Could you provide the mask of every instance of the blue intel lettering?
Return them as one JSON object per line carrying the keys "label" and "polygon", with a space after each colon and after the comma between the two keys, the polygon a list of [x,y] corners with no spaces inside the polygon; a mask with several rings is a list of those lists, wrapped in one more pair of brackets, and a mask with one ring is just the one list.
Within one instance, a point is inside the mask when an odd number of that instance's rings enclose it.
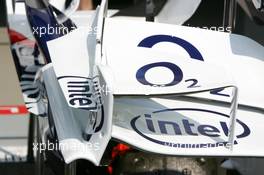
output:
{"label": "blue intel lettering", "polygon": [[[210,125],[197,125],[193,123],[186,119],[183,119],[179,122],[159,120],[156,121],[152,119],[152,116],[149,114],[144,114],[145,118],[147,129],[152,132],[155,133],[159,132],[163,134],[179,135],[183,135],[185,133],[189,135],[194,136],[202,135],[210,137],[219,137],[222,130],[227,137],[228,135],[228,129],[229,129],[226,122],[221,121],[219,122],[221,129],[221,130],[214,126]],[[155,129],[155,126],[159,127]],[[169,131],[174,131],[170,133],[169,132]],[[154,123],[156,122],[156,125]]]}

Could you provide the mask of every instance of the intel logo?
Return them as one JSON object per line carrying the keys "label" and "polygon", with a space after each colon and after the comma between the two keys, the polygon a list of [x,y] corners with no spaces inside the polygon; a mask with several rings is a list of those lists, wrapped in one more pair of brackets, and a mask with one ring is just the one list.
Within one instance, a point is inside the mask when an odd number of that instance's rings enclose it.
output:
{"label": "intel logo", "polygon": [[92,86],[91,88],[92,80],[89,78],[88,78],[77,76],[66,76],[62,77],[59,77],[58,79],[59,81],[63,91],[66,97],[66,99],[70,107],[77,108],[88,110],[92,110],[96,109],[96,104],[94,100],[93,101]]}
{"label": "intel logo", "polygon": [[[184,108],[177,108],[173,109],[167,109],[153,112],[150,114],[144,114],[133,118],[130,122],[132,129],[144,138],[152,142],[162,145],[171,147],[184,148],[210,148],[217,147],[226,146],[231,143],[227,142],[228,138],[229,124],[230,120],[229,116],[223,113],[218,112],[204,109]],[[238,140],[246,137],[250,135],[250,130],[248,126],[237,118],[236,123],[236,139],[234,142],[235,145],[238,144]]]}

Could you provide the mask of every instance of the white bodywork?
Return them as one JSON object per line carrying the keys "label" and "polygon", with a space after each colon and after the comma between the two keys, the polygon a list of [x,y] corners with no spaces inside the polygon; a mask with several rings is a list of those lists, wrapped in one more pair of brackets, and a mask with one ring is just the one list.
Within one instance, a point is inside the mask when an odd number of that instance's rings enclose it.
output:
{"label": "white bodywork", "polygon": [[[53,94],[51,102],[57,100],[54,104],[54,118],[59,137],[61,143],[77,143],[83,146],[88,143],[100,143],[100,149],[92,152],[68,150],[62,153],[67,163],[75,159],[85,158],[98,165],[108,141],[112,137],[141,149],[156,153],[173,155],[212,156],[264,156],[263,146],[264,142],[259,138],[262,132],[264,95],[260,92],[264,84],[264,80],[256,77],[264,73],[263,68],[264,50],[262,46],[246,37],[236,35],[180,26],[106,18],[104,5],[98,12],[93,25],[99,29],[96,34],[85,32],[85,29],[78,29],[67,35],[55,40],[48,42],[54,70],[57,77],[76,76],[67,81],[62,80],[58,81],[62,91]],[[92,133],[91,141],[87,142],[82,139],[82,133],[75,131],[88,129],[86,125],[76,124],[80,120],[88,117],[90,112],[81,110],[83,102],[70,103],[69,87],[66,82],[81,80],[77,77],[84,77],[92,79],[97,76],[103,100],[101,105],[105,108],[104,123],[101,131]],[[137,71],[148,64],[161,63],[171,63],[178,66],[183,72],[182,80],[176,85],[168,86],[151,86],[142,84],[137,78]],[[143,39],[156,35],[170,36],[179,38],[190,43],[201,53],[202,59],[191,58],[184,44],[182,45],[169,42],[159,42],[150,48],[139,46]],[[158,66],[147,71],[145,75],[147,82],[164,85],[172,80],[174,75],[172,69],[162,66]],[[240,106],[237,112],[236,119],[231,117],[233,107],[229,106],[232,99],[232,87],[238,87],[238,102]],[[208,91],[223,87],[229,87],[220,92],[226,95],[209,92],[196,93],[202,91]],[[195,79],[199,82],[194,88],[188,88],[191,82],[184,80]],[[47,88],[48,93],[53,91],[55,84]],[[234,133],[234,142],[228,138]],[[65,48],[65,52],[56,52],[61,48]],[[91,80],[89,85],[93,87],[95,81]],[[57,103],[63,104],[58,111]],[[77,111],[82,111],[82,115],[76,115]],[[51,67],[43,72],[44,78],[46,73]],[[71,127],[72,131],[64,129]],[[64,114],[57,114],[60,110]],[[86,108],[97,105],[92,104]]]}
{"label": "white bodywork", "polygon": [[[98,166],[110,138],[114,138],[138,148],[150,152],[171,155],[214,156],[264,156],[264,143],[261,139],[264,120],[264,94],[262,90],[264,86],[264,80],[261,76],[264,72],[264,48],[254,41],[243,36],[188,27],[113,18],[107,18],[107,1],[103,0],[101,5],[96,12],[90,26],[77,29],[62,37],[48,42],[48,46],[52,62],[42,68],[40,76],[44,82],[60,144],[67,145],[61,152],[67,164],[77,159],[87,159]],[[84,134],[90,135],[90,139],[84,139]],[[195,1],[198,3],[191,8],[196,9],[200,1]],[[187,16],[180,21],[187,20]]]}
{"label": "white bodywork", "polygon": [[185,1],[187,0],[168,0],[168,1],[162,9],[160,13],[156,16],[155,20],[158,22],[162,23],[175,24],[180,25],[184,23],[186,21],[194,14],[201,2],[201,0],[191,0]]}

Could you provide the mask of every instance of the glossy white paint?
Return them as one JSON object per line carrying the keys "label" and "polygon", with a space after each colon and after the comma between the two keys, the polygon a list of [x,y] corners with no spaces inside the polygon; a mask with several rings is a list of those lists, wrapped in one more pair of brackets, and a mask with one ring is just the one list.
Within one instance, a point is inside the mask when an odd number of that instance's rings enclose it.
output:
{"label": "glossy white paint", "polygon": [[[105,137],[101,139],[97,132],[93,134],[91,143],[98,141],[105,146],[110,138],[109,131],[112,137],[128,143],[146,151],[157,153],[175,155],[234,156],[263,156],[262,146],[263,142],[257,139],[261,134],[261,125],[263,118],[263,111],[264,97],[261,92],[264,82],[260,76],[263,72],[263,62],[264,50],[262,46],[248,38],[236,35],[180,26],[106,18],[104,3],[93,20],[93,26],[98,26],[98,33],[89,35],[86,30],[77,30],[61,38],[48,42],[48,46],[50,50],[55,73],[57,77],[66,76],[82,76],[92,78],[97,75],[100,87],[106,86],[107,90],[102,92],[103,97],[102,104],[107,110],[105,114],[105,122],[102,128]],[[138,70],[144,66],[159,62],[164,62],[176,65],[181,69],[183,74],[182,81],[176,85],[163,87],[143,85],[136,77]],[[162,113],[154,120],[164,120],[168,122],[173,122],[177,121],[182,133],[186,126],[178,119],[182,118],[194,124],[198,135],[194,136],[186,134],[167,134],[161,131],[151,132],[142,118],[133,129],[131,123],[133,118],[145,114],[151,114],[155,111],[172,108],[190,108],[208,110],[213,112],[192,111]],[[75,107],[70,105],[66,86],[61,84],[59,79],[60,86],[62,90],[58,99],[54,93],[54,105],[59,104],[64,100],[63,109],[66,114],[58,114],[55,118],[63,116],[63,122],[55,122],[60,137],[66,137],[60,141],[69,145],[75,143],[81,144],[81,135],[77,133],[81,127],[73,126],[83,115],[78,114],[80,106]],[[160,42],[151,48],[138,47],[139,43],[146,38],[155,35],[163,35],[177,37],[189,43],[199,51],[202,56],[199,60],[190,57],[185,45],[168,42]],[[150,137],[166,143],[198,144],[215,144],[221,142],[232,142],[233,138],[238,142],[232,148],[223,146],[196,149],[190,148],[178,148],[157,144],[140,135],[137,130]],[[101,146],[100,153],[87,151],[77,152],[70,150],[62,152],[67,162],[84,157],[98,165],[105,147]],[[152,70],[146,75],[147,81],[165,84],[173,79],[170,70],[161,67]],[[232,99],[232,89],[226,88],[222,93],[226,93],[230,97],[212,94],[207,92],[190,95],[185,93],[195,92],[223,87],[234,87],[238,88],[239,95]],[[195,79],[199,82],[199,87],[189,88],[184,80]],[[230,111],[229,105],[231,100],[246,106],[233,113],[236,107],[232,106]],[[198,129],[200,125],[210,125],[211,131],[204,129]],[[205,136],[207,132],[217,134],[217,136]],[[244,131],[246,136],[241,138],[236,137]],[[173,95],[185,95],[185,100]],[[64,131],[71,125],[74,131]],[[61,47],[65,48],[65,52],[57,52]],[[55,88],[55,78],[54,83],[46,89]],[[71,140],[65,139],[75,133]],[[170,93],[171,97],[160,97]],[[174,120],[174,114],[181,115]],[[75,112],[65,112],[73,109]],[[238,123],[235,117],[243,123]],[[46,80],[48,84],[52,80]],[[156,94],[156,98],[151,97]],[[259,145],[258,149],[254,145]],[[224,129],[225,125],[228,129]]]}
{"label": "glossy white paint", "polygon": [[[243,36],[217,32],[194,28],[164,24],[135,21],[124,19],[107,18],[107,0],[103,0],[102,7],[98,8],[89,24],[93,26],[77,29],[65,36],[48,42],[52,63],[43,67],[41,76],[45,85],[60,143],[67,145],[67,149],[61,150],[66,163],[79,159],[87,159],[98,166],[108,142],[112,137],[128,143],[143,150],[157,153],[175,155],[230,156],[264,156],[262,134],[264,96],[262,92],[264,81],[261,76],[264,72],[264,48],[254,41]],[[224,130],[220,122],[224,122],[228,128],[230,121],[230,109],[229,105],[232,98],[206,92],[198,93],[197,92],[224,87],[237,87],[239,94],[237,98],[239,104],[245,106],[239,108],[235,117],[246,125],[245,127],[232,118],[237,127],[234,133],[234,138],[239,143],[234,145],[232,150],[223,146],[197,149],[189,148],[177,148],[158,144],[140,135],[138,131],[147,136],[166,143],[199,144],[231,141],[228,137],[228,130]],[[182,70],[182,80],[175,85],[164,87],[143,85],[136,77],[138,70],[144,66],[159,62],[164,62],[176,65]],[[92,94],[92,98],[95,109],[87,110],[82,109],[81,100],[78,106],[71,104],[68,83],[57,78],[71,76],[70,81],[80,81],[72,76],[90,78],[89,86]],[[153,115],[154,133],[146,124],[146,120],[141,118],[134,123],[136,127],[132,127],[131,123],[135,117],[146,114],[151,114],[155,111],[173,108],[190,108],[208,110],[214,112],[198,112],[194,110],[182,112],[171,112]],[[172,71],[160,66],[145,73],[146,80],[159,84],[166,84],[173,79]],[[170,42],[160,42],[151,48],[137,47],[142,40],[155,35],[180,38],[185,44],[177,44]],[[175,128],[170,128],[170,134],[163,133],[168,129],[160,124],[158,129],[159,120],[170,122],[178,122],[169,124],[178,127],[183,134],[172,134]],[[186,41],[198,50],[203,59],[198,60],[191,57],[186,51]],[[194,124],[196,136],[190,135],[182,121],[184,119]],[[101,109],[104,108],[104,118],[102,127],[98,132],[90,128],[92,124],[98,125],[102,120]],[[195,79],[199,82],[199,87],[189,88],[184,80]],[[90,144],[94,145],[99,144],[98,150],[93,149],[73,149],[72,145],[82,148],[86,148]],[[100,104],[95,93],[99,91],[94,87],[107,89],[100,93],[101,99]],[[240,139],[235,137],[245,131],[249,127],[250,133]],[[210,125],[213,131],[208,131],[203,128],[197,129],[202,125]],[[231,88],[226,88],[222,93],[232,96]],[[89,141],[83,139],[83,133],[92,135]],[[97,27],[96,33],[89,33],[90,29]],[[203,133],[218,134],[217,136],[207,136]],[[186,95],[183,97],[177,97],[172,95]],[[194,92],[198,94],[185,94]],[[94,119],[92,115],[97,115]]]}

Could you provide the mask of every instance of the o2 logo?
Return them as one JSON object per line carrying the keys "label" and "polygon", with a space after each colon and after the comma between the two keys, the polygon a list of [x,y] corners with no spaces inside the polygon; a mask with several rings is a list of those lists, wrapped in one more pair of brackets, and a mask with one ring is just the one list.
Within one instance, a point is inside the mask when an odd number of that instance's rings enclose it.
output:
{"label": "o2 logo", "polygon": [[[183,73],[181,69],[176,65],[172,63],[168,62],[156,62],[158,63],[154,63],[146,65],[140,68],[137,72],[136,77],[139,82],[144,85],[157,86],[172,86],[176,85],[182,81],[183,77]],[[174,76],[172,82],[162,85],[153,84],[153,83],[147,81],[145,77],[147,71],[156,67],[165,67],[171,70]]]}
{"label": "o2 logo", "polygon": [[[169,62],[155,62],[157,63],[152,63],[144,66],[137,70],[136,77],[139,82],[144,85],[155,86],[159,87],[174,86],[181,82],[183,78],[183,73],[180,67],[173,63]],[[196,47],[187,41],[183,39],[174,36],[168,35],[154,35],[146,38],[141,41],[138,45],[138,47],[152,48],[155,45],[164,42],[169,42],[177,45],[181,47],[187,52],[191,59],[195,59],[197,60],[204,61],[202,54],[199,51]],[[174,77],[172,81],[167,83],[168,84],[156,84],[152,83],[147,80],[145,74],[151,69],[155,68],[158,67],[164,67],[168,69],[173,73],[173,77]],[[189,86],[186,87],[189,88],[193,88],[200,87],[200,86],[197,79],[191,78],[193,79],[189,79],[185,80],[186,83],[190,82]],[[225,89],[221,88],[218,88],[220,89],[210,91],[212,92],[209,93],[213,95],[218,95],[228,97],[230,95],[221,93],[221,91]]]}
{"label": "o2 logo", "polygon": [[[149,64],[142,67],[137,71],[136,76],[137,80],[142,84],[144,85],[157,86],[174,86],[181,82],[183,78],[183,73],[179,66],[173,63],[167,62],[158,62],[150,64]],[[168,42],[176,44],[182,47],[189,55],[192,59],[196,59],[202,61],[203,61],[203,58],[199,50],[190,43],[185,40],[182,39],[174,36],[164,35],[153,35],[142,40],[138,45],[138,47],[152,48],[155,45],[162,42]],[[174,77],[172,81],[166,84],[154,84],[150,82],[147,81],[145,76],[148,70],[149,70],[158,67],[164,67],[168,69],[172,72]],[[198,80],[194,79],[190,79],[185,81],[186,82],[190,81],[193,83],[187,87],[189,88],[197,87],[199,86],[195,86],[198,82]]]}

